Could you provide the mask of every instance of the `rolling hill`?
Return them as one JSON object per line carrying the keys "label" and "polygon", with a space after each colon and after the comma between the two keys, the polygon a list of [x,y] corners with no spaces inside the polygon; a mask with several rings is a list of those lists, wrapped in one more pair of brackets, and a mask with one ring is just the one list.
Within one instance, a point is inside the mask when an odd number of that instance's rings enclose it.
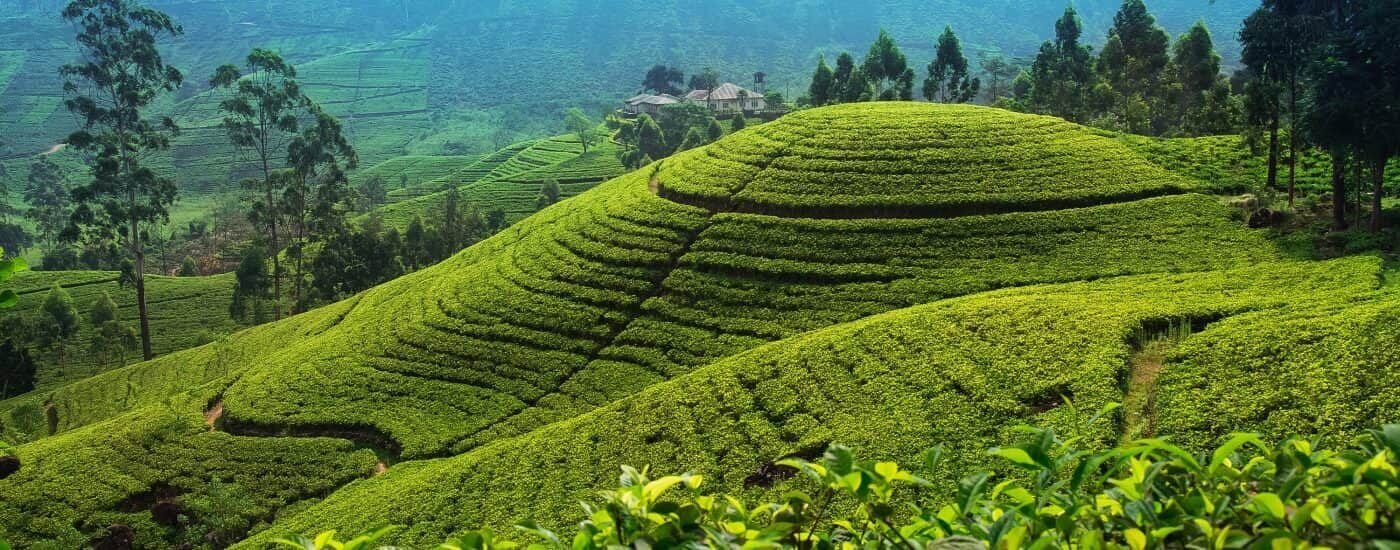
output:
{"label": "rolling hill", "polygon": [[[579,496],[611,483],[620,462],[701,472],[734,490],[761,464],[813,446],[839,441],[903,461],[935,442],[954,450],[954,467],[935,486],[944,494],[987,445],[1005,440],[1016,422],[1074,423],[1067,397],[1089,410],[1107,401],[1145,402],[1139,426],[1198,446],[1239,428],[1343,438],[1399,411],[1394,349],[1369,345],[1395,336],[1396,293],[1383,284],[1380,260],[1299,261],[1235,220],[1217,198],[1193,192],[1200,184],[1148,161],[1117,139],[1053,118],[968,106],[873,103],[814,109],[746,130],[615,179],[540,212],[441,263],[322,309],[233,335],[224,341],[116,370],[52,391],[42,415],[53,435],[16,449],[24,468],[0,482],[0,535],[24,544],[51,539],[56,547],[83,545],[116,524],[132,526],[141,545],[174,545],[200,530],[214,500],[241,498],[235,532],[257,531],[248,547],[289,530],[363,529],[386,521],[411,525],[395,536],[404,544],[436,543],[456,530],[535,518],[556,528]],[[1160,339],[1171,344],[1156,384],[1129,384],[1141,348]],[[1228,410],[1212,415],[1191,404],[1206,395]],[[1128,426],[1088,434],[1101,444],[1114,442]],[[174,506],[191,524],[162,520]]]}
{"label": "rolling hill", "polygon": [[[936,35],[948,24],[958,31],[970,56],[989,50],[1027,58],[1053,33],[1053,20],[1063,12],[1065,2],[997,0],[971,7],[957,2],[883,2],[879,7],[855,7],[839,0],[678,2],[630,0],[606,3],[554,0],[520,3],[362,1],[351,3],[328,1],[150,0],[148,5],[167,11],[187,32],[167,46],[165,56],[186,73],[186,86],[162,100],[156,111],[173,116],[186,130],[169,153],[152,158],[147,164],[175,178],[188,196],[227,192],[246,169],[218,127],[218,95],[206,83],[216,66],[242,59],[253,46],[274,49],[298,67],[305,91],[343,121],[366,167],[401,155],[487,155],[506,142],[558,133],[566,109],[579,106],[595,114],[635,92],[646,69],[657,63],[673,64],[693,74],[710,65],[728,79],[747,86],[757,70],[769,74],[770,88],[792,99],[801,95],[818,57],[848,50],[860,55],[882,27],[891,31],[917,68],[932,59]],[[0,131],[6,139],[0,158],[14,164],[52,147],[71,132],[74,121],[64,108],[58,67],[72,59],[71,29],[57,17],[64,1],[26,0],[0,4]],[[1155,0],[1149,4],[1165,28],[1176,36],[1201,17],[1210,24],[1228,64],[1239,57],[1232,36],[1253,5],[1245,0]],[[1074,3],[1085,22],[1087,41],[1101,43],[1119,0],[1087,0]]]}

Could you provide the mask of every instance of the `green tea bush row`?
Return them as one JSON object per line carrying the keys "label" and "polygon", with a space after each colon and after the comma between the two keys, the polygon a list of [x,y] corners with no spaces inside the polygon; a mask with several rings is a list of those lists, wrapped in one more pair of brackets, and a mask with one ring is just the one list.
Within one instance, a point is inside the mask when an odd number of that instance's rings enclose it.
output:
{"label": "green tea bush row", "polygon": [[[798,336],[740,354],[587,412],[514,438],[496,438],[460,456],[407,468],[347,488],[249,542],[252,548],[281,533],[307,533],[333,528],[352,533],[383,525],[408,525],[392,539],[412,547],[433,544],[458,531],[488,526],[499,531],[531,519],[543,525],[569,525],[576,512],[573,503],[613,484],[616,464],[665,464],[706,477],[721,490],[749,499],[774,498],[786,489],[753,485],[751,478],[781,459],[838,441],[870,454],[904,462],[917,461],[925,448],[942,444],[947,469],[930,477],[926,495],[948,500],[958,493],[960,474],[982,468],[987,461],[983,448],[1017,442],[1016,424],[1031,422],[1063,430],[1080,429],[1087,448],[1108,448],[1119,439],[1119,423],[1081,429],[1079,413],[1121,401],[1132,336],[1145,325],[1168,319],[1211,319],[1343,301],[1394,300],[1375,296],[1379,262],[1365,258],[1326,263],[1284,263],[1223,272],[1136,276],[1101,281],[1014,289],[937,302]],[[1372,419],[1361,409],[1317,424],[1316,433],[1346,439]],[[1212,434],[1213,438],[1258,427],[1248,422]],[[599,369],[593,375],[636,376],[626,368]],[[1353,372],[1388,366],[1351,363]],[[1218,324],[1191,338],[1208,337]],[[997,468],[998,473],[1010,474],[1016,467]],[[1343,395],[1334,406],[1345,412]]]}
{"label": "green tea bush row", "polygon": [[187,396],[132,412],[110,420],[16,448],[23,468],[0,482],[0,537],[23,548],[86,548],[116,524],[133,529],[139,547],[173,547],[182,542],[203,543],[212,526],[229,530],[223,534],[224,545],[244,536],[249,529],[276,516],[282,508],[309,499],[317,498],[356,478],[369,475],[377,459],[370,450],[356,450],[345,440],[242,437],[207,430],[200,415],[204,400]]}
{"label": "green tea bush row", "polygon": [[[782,497],[749,504],[739,496],[707,491],[701,475],[653,476],[650,469],[624,466],[616,486],[583,503],[582,520],[571,533],[557,532],[532,521],[521,522],[513,536],[488,530],[468,531],[437,547],[441,550],[511,550],[523,547],[514,537],[532,541],[529,548],[577,550],[629,547],[779,548],[806,549],[863,548],[913,550],[928,548],[1281,548],[1334,547],[1387,548],[1400,542],[1400,424],[1375,429],[1336,451],[1299,436],[1271,445],[1255,434],[1236,434],[1209,453],[1196,454],[1161,440],[1144,440],[1097,452],[1086,452],[1073,431],[1067,434],[1026,426],[1019,445],[988,449],[987,458],[1023,469],[1032,480],[981,473],[962,478],[955,497],[939,501],[921,494],[930,484],[923,476],[941,469],[942,447],[930,448],[919,465],[907,470],[894,461],[863,462],[847,447],[833,446],[817,461],[795,458],[781,461],[773,470],[801,476]],[[277,540],[280,545],[313,550],[343,548],[333,530],[311,538],[296,536]],[[344,548],[366,549],[397,530],[393,525],[348,539]]]}

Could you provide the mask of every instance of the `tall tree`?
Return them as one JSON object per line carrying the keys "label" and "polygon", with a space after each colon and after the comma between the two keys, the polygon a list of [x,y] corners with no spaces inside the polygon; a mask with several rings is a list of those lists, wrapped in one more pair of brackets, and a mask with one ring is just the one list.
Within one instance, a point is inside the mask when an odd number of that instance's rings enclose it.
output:
{"label": "tall tree", "polygon": [[1289,126],[1288,139],[1288,193],[1290,207],[1296,193],[1296,173],[1300,122],[1304,115],[1300,111],[1300,96],[1307,86],[1305,79],[1319,36],[1322,21],[1313,10],[1304,9],[1308,0],[1267,0],[1244,21],[1239,37],[1242,47],[1241,60],[1246,66],[1251,78],[1246,104],[1251,122],[1257,125],[1268,125],[1270,138],[1269,185],[1276,188],[1279,141],[1278,136],[1280,121],[1285,115]]}
{"label": "tall tree", "polygon": [[724,129],[717,119],[711,118],[709,122],[706,126],[706,133],[707,143],[715,142],[724,137],[725,133]]}
{"label": "tall tree", "polygon": [[383,178],[380,175],[376,174],[365,178],[356,190],[356,195],[362,203],[361,211],[367,212],[382,204],[386,203],[388,199],[388,190]]}
{"label": "tall tree", "polygon": [[124,366],[126,362],[126,353],[137,346],[138,337],[135,331],[121,322],[120,312],[116,304],[104,291],[93,303],[88,312],[89,325],[92,329],[90,351],[98,367],[106,367],[116,358],[118,366]]}
{"label": "tall tree", "polygon": [[856,68],[854,58],[848,52],[843,52],[838,56],[833,74],[833,83],[830,98],[832,103],[847,103],[861,101],[863,97],[868,98],[870,93],[868,83],[862,72]]}
{"label": "tall tree", "polygon": [[73,190],[73,197],[77,204],[67,236],[77,239],[84,228],[88,238],[118,240],[130,259],[138,309],[143,359],[153,358],[145,282],[145,236],[150,225],[168,221],[168,208],[178,193],[174,182],[141,164],[146,153],[168,149],[172,135],[179,132],[175,122],[167,117],[155,124],[144,118],[143,112],[163,93],[177,90],[184,78],[179,70],[165,63],[157,46],[160,39],[182,35],[182,29],[167,14],[125,0],[74,0],[61,12],[64,19],[78,26],[77,40],[81,61],[59,69],[65,80],[66,108],[79,118],[83,127],[68,137],[68,145],[93,155],[92,181]]}
{"label": "tall tree", "polygon": [[1170,76],[1164,72],[1169,62],[1170,37],[1157,23],[1141,0],[1125,0],[1114,18],[1114,22],[1098,60],[1097,69],[1111,92],[1105,103],[1111,105],[1110,110],[1131,132],[1158,135],[1167,131],[1175,121],[1178,109],[1167,100]]}
{"label": "tall tree", "polygon": [[29,207],[25,212],[25,217],[33,222],[38,231],[41,241],[50,246],[55,245],[61,232],[69,225],[72,211],[70,204],[70,193],[64,182],[64,177],[59,167],[48,156],[42,155],[31,166],[23,196]]}
{"label": "tall tree", "polygon": [[666,157],[670,151],[661,127],[650,116],[643,114],[637,120],[637,136],[638,149],[641,154],[654,160]]}
{"label": "tall tree", "polygon": [[566,117],[565,125],[568,131],[578,138],[585,153],[598,140],[598,125],[590,119],[578,108],[571,108]]}
{"label": "tall tree", "polygon": [[10,175],[3,165],[0,165],[0,224],[9,223],[10,216],[19,214],[22,212],[11,203],[11,186]]}
{"label": "tall tree", "polygon": [[814,73],[812,79],[809,89],[809,98],[812,105],[818,107],[826,105],[832,102],[833,94],[834,73],[830,67],[826,62],[824,56],[822,56]]}
{"label": "tall tree", "polygon": [[908,66],[906,57],[890,35],[882,29],[869,50],[860,70],[861,74],[865,77],[867,85],[873,88],[873,98],[886,101],[893,100],[912,100],[913,71]]}
{"label": "tall tree", "polygon": [[1215,51],[1210,33],[1203,21],[1199,21],[1180,37],[1174,46],[1172,64],[1177,72],[1177,78],[1181,91],[1180,107],[1183,119],[1182,129],[1189,135],[1205,135],[1230,133],[1236,130],[1235,125],[1239,116],[1235,103],[1231,98],[1230,85],[1220,73],[1221,56]]}
{"label": "tall tree", "polygon": [[291,167],[284,175],[290,179],[284,200],[292,225],[292,239],[288,248],[293,264],[293,303],[296,312],[304,310],[306,296],[304,292],[307,246],[315,238],[328,239],[345,230],[344,202],[347,197],[348,181],[345,172],[358,166],[358,157],[353,147],[345,136],[340,122],[311,101],[306,99],[305,108],[314,115],[314,121],[307,124],[301,134],[292,139],[288,146],[288,162]]}
{"label": "tall tree", "polygon": [[51,289],[42,305],[43,318],[42,323],[42,328],[39,333],[43,346],[52,348],[56,353],[60,369],[65,365],[67,357],[66,351],[69,341],[78,333],[80,322],[80,317],[73,303],[71,296],[60,286],[55,284]]}
{"label": "tall tree", "polygon": [[720,85],[720,75],[712,67],[706,67],[699,73],[692,75],[689,81],[689,88],[692,90],[713,90]]}
{"label": "tall tree", "polygon": [[1014,96],[1014,82],[1022,73],[1022,67],[1018,64],[999,53],[993,53],[981,52],[979,56],[979,64],[986,77],[985,91],[990,102],[994,103],[1000,98]]}
{"label": "tall tree", "polygon": [[676,68],[658,64],[654,66],[646,73],[642,85],[643,91],[650,91],[660,94],[680,95],[685,92],[679,88],[685,81],[683,72]]}
{"label": "tall tree", "polygon": [[969,76],[968,62],[962,50],[958,39],[949,25],[938,40],[935,58],[928,67],[928,77],[923,86],[924,97],[932,101],[947,103],[964,103],[973,99],[977,94],[980,87],[980,79]]}
{"label": "tall tree", "polygon": [[263,323],[261,303],[271,297],[271,286],[266,267],[266,253],[256,244],[245,250],[235,271],[235,283],[229,309],[230,317],[239,321],[259,324]]}
{"label": "tall tree", "polygon": [[[236,148],[253,153],[262,179],[246,181],[244,185],[254,191],[249,220],[265,232],[268,246],[265,250],[272,264],[272,279],[273,295],[280,301],[282,269],[280,261],[281,245],[279,222],[286,207],[281,203],[288,178],[273,177],[278,159],[287,153],[287,146],[298,131],[306,100],[296,80],[296,70],[275,52],[257,47],[246,57],[245,64],[246,74],[235,65],[227,64],[218,68],[210,81],[211,86],[231,90],[231,95],[219,104],[224,116],[222,124],[230,140]],[[281,317],[281,307],[273,304],[274,319]]]}
{"label": "tall tree", "polygon": [[1068,6],[1063,15],[1055,24],[1056,38],[1043,44],[1030,69],[1029,104],[1034,111],[1056,115],[1070,120],[1083,121],[1087,118],[1087,99],[1093,84],[1093,60],[1089,48],[1079,43],[1082,33],[1082,26],[1075,10]]}

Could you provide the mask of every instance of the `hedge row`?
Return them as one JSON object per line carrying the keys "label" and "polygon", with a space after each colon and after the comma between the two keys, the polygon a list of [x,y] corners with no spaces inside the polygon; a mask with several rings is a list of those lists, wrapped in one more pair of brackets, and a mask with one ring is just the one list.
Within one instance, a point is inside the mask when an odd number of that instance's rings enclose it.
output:
{"label": "hedge row", "polygon": [[[383,525],[406,525],[393,539],[411,547],[433,544],[462,530],[489,527],[499,532],[527,519],[554,526],[571,525],[578,501],[615,482],[615,464],[657,464],[702,475],[723,490],[750,499],[776,496],[783,488],[765,489],[762,481],[775,461],[840,442],[866,454],[914,463],[929,446],[943,445],[946,472],[930,477],[932,496],[946,498],[956,493],[959,474],[985,467],[985,448],[1013,441],[1017,423],[1030,422],[1064,429],[1077,428],[1078,413],[1122,400],[1131,341],[1141,330],[1167,320],[1182,321],[1315,307],[1319,304],[1370,300],[1396,307],[1396,296],[1376,296],[1378,262],[1368,258],[1324,263],[1283,263],[1233,271],[1126,277],[1103,281],[1023,288],[970,296],[885,314],[784,340],[719,362],[587,413],[516,438],[500,440],[454,458],[422,463],[347,488],[246,543],[249,549],[280,535],[334,529],[355,533]],[[1379,420],[1362,408],[1346,413],[1346,395],[1325,396],[1337,414],[1313,425],[1317,432],[1343,438]],[[1115,444],[1121,427],[1117,422],[1087,431],[1090,448]],[[1209,437],[1260,427],[1259,423],[1243,422],[1228,427],[1212,426]],[[1394,366],[1357,360],[1340,367],[1356,373]],[[1217,331],[1234,330],[1221,322],[1186,340],[1214,338]],[[1307,346],[1295,345],[1280,354],[1310,354]]]}

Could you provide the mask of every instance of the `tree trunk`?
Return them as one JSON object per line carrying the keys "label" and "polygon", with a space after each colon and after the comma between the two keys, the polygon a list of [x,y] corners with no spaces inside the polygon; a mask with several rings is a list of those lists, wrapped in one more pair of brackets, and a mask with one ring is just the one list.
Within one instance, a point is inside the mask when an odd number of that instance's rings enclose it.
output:
{"label": "tree trunk", "polygon": [[[1298,136],[1296,120],[1298,116],[1297,109],[1297,77],[1294,73],[1290,78],[1290,85],[1289,100],[1290,104],[1289,137],[1289,157],[1288,198],[1288,205],[1291,210],[1294,205],[1297,158],[1297,142]],[[1334,180],[1334,191],[1337,184]]]}
{"label": "tree trunk", "polygon": [[143,359],[148,361],[154,357],[152,349],[149,319],[144,281],[145,256],[138,233],[138,223],[133,219],[131,223],[132,239],[132,249],[134,256],[134,282],[136,289],[139,320],[139,327],[141,340]]}
{"label": "tree trunk", "polygon": [[1276,112],[1271,118],[1271,122],[1269,138],[1269,145],[1266,188],[1273,190],[1278,189],[1277,173],[1277,166],[1279,159],[1279,117]]}
{"label": "tree trunk", "polygon": [[1372,211],[1369,229],[1371,234],[1375,234],[1379,232],[1382,226],[1383,216],[1383,208],[1382,201],[1384,193],[1383,185],[1384,183],[1384,175],[1388,157],[1383,155],[1374,161],[1374,165],[1372,175]]}
{"label": "tree trunk", "polygon": [[280,283],[280,252],[277,228],[277,210],[274,205],[274,197],[269,165],[266,152],[262,156],[262,162],[264,175],[265,197],[265,203],[264,207],[268,215],[270,231],[270,245],[269,252],[273,265],[274,301],[273,299],[274,320],[279,320],[281,315],[280,301],[282,297]]}
{"label": "tree trunk", "polygon": [[1346,153],[1334,151],[1332,155],[1332,180],[1333,226],[1334,230],[1343,230],[1347,228],[1347,224],[1345,212],[1346,208],[1345,183],[1345,173]]}
{"label": "tree trunk", "polygon": [[1354,188],[1354,196],[1353,207],[1355,212],[1352,223],[1354,225],[1361,223],[1361,218],[1363,195],[1363,174],[1364,164],[1359,158],[1352,163],[1352,176],[1351,180]]}

